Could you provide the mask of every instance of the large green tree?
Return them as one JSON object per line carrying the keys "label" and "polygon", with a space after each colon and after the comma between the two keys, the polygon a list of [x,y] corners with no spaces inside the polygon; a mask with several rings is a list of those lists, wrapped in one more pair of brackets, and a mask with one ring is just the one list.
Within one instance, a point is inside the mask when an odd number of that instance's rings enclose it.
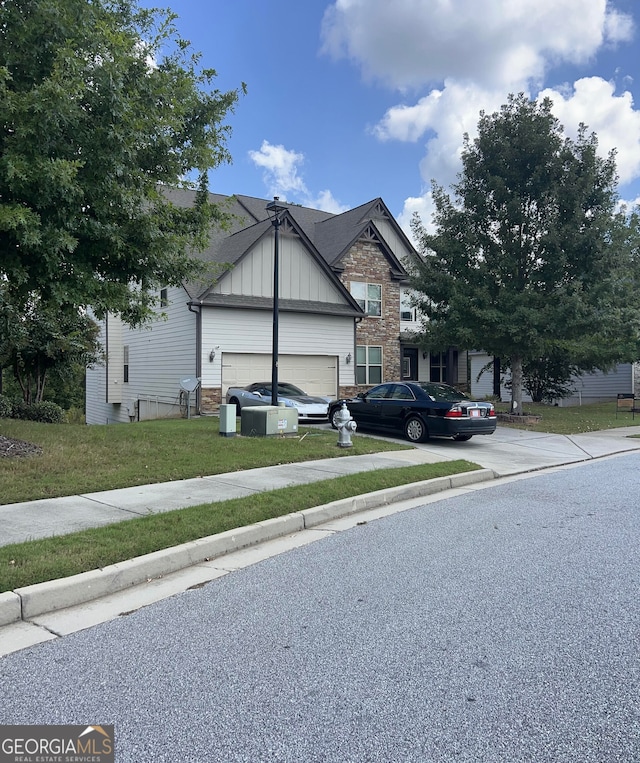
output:
{"label": "large green tree", "polygon": [[101,355],[98,339],[99,327],[88,315],[71,306],[62,306],[57,303],[47,303],[37,296],[18,308],[8,300],[9,289],[0,287],[0,367],[10,369],[25,403],[29,404],[42,402],[48,382],[54,379],[59,382],[77,375],[78,368],[86,366],[99,360]]}
{"label": "large green tree", "polygon": [[[224,221],[224,212],[207,203],[207,171],[230,159],[226,146],[229,127],[224,122],[240,96],[238,91],[221,92],[212,87],[217,73],[200,68],[199,57],[177,33],[172,13],[140,9],[135,0],[1,0],[0,5],[0,277],[9,288],[12,305],[27,305],[34,300],[74,307],[91,307],[98,317],[111,310],[133,326],[145,320],[156,287],[180,283],[195,274],[196,262],[190,255],[190,247],[204,247],[211,224]],[[196,206],[187,209],[172,205],[162,189],[189,181],[199,190]]]}
{"label": "large green tree", "polygon": [[413,285],[418,293],[418,305],[426,316],[422,343],[435,349],[455,345],[468,349],[482,349],[508,363],[512,374],[512,412],[522,413],[522,363],[564,357],[567,367],[589,370],[610,368],[616,362],[636,360],[640,355],[640,314],[637,251],[637,218],[617,211],[615,156],[599,157],[597,139],[582,126],[575,141],[565,137],[547,99],[535,103],[522,94],[511,97],[498,113],[480,115],[477,138],[464,137],[461,172],[453,188],[454,198],[433,183],[435,233],[428,233],[418,216],[411,223],[421,256],[415,267]]}

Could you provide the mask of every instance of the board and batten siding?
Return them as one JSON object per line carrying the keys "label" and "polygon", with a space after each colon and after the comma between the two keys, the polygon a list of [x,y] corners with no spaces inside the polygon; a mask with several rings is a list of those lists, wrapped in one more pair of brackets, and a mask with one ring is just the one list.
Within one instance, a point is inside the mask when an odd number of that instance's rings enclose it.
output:
{"label": "board and batten siding", "polygon": [[[272,345],[273,316],[270,311],[214,308],[206,307],[202,312],[202,387],[220,388],[222,384],[222,360],[224,353],[271,353]],[[328,316],[280,311],[278,318],[278,355],[316,356],[323,355],[338,357],[338,383],[343,386],[354,383],[354,322],[352,317]],[[213,362],[209,361],[211,350],[216,350]],[[351,355],[351,363],[346,362],[347,355]]]}
{"label": "board and batten siding", "polygon": [[[180,415],[180,379],[196,376],[196,315],[187,308],[188,297],[182,286],[167,289],[168,305],[156,308],[157,318],[143,328],[135,329],[122,325],[119,353],[120,363],[112,363],[112,350],[116,352],[111,331],[109,343],[109,358],[106,366],[92,368],[87,370],[87,424],[102,424]],[[122,373],[123,348],[128,346],[129,380],[121,385],[121,402],[108,402],[104,392],[106,379],[113,378],[114,373]],[[103,404],[100,404],[100,387],[102,387]]]}
{"label": "board and batten siding", "polygon": [[408,249],[405,239],[399,234],[394,226],[387,220],[379,218],[374,218],[373,221],[376,227],[384,238],[385,242],[389,247],[397,259],[406,266],[408,258],[412,256],[412,252]]}
{"label": "board and batten siding", "polygon": [[[329,279],[326,273],[302,245],[299,238],[290,236],[279,236],[279,298],[335,304],[344,303],[344,297]],[[273,238],[267,237],[260,240],[213,288],[213,293],[241,295],[273,298],[274,246]]]}

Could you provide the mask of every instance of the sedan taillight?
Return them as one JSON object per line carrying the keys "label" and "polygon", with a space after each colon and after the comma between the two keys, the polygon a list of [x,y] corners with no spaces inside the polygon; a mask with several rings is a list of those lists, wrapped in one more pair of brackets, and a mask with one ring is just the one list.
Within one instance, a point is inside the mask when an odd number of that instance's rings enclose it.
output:
{"label": "sedan taillight", "polygon": [[461,406],[454,406],[445,414],[445,418],[459,418],[463,416],[463,412]]}

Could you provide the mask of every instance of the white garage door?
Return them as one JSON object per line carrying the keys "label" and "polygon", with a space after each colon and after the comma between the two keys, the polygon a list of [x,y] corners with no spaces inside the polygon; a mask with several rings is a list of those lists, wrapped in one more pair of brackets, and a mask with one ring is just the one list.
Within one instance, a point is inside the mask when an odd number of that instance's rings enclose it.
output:
{"label": "white garage door", "polygon": [[[337,396],[337,357],[331,356],[279,355],[278,370],[278,381],[293,383],[311,395]],[[272,372],[271,354],[223,353],[222,360],[222,397],[230,386],[245,386],[256,381],[270,381]]]}

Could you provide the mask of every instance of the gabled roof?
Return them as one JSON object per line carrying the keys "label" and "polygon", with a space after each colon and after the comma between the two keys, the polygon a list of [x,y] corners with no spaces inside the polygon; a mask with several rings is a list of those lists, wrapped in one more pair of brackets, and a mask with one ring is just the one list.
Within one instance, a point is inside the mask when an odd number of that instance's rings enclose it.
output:
{"label": "gabled roof", "polygon": [[[324,273],[326,277],[342,295],[345,303],[340,309],[335,305],[327,305],[321,310],[316,307],[316,312],[358,315],[362,315],[362,310],[345,286],[318,251],[288,210],[281,214],[281,232],[299,236],[303,242],[308,253]],[[263,237],[270,234],[272,229],[271,221],[267,219],[256,223],[224,238],[215,252],[211,252],[209,261],[218,264],[223,268],[228,265],[235,265],[243,259]],[[225,300],[213,293],[213,285],[210,284],[196,296],[203,304],[230,304],[230,300]],[[290,304],[299,307],[304,304],[309,312],[310,303],[290,300]],[[260,303],[250,304],[250,300],[243,298],[242,302],[245,306],[262,307]],[[287,310],[286,300],[281,300],[282,309]],[[268,304],[273,303],[269,299]]]}
{"label": "gabled roof", "polygon": [[[281,201],[287,208],[282,221],[291,227],[291,231],[303,238],[307,248],[332,280],[347,294],[349,293],[336,275],[341,269],[341,260],[356,242],[364,238],[378,245],[389,264],[392,278],[400,280],[407,278],[407,273],[403,265],[390,248],[375,221],[383,219],[393,227],[399,238],[405,242],[407,250],[413,254],[414,249],[380,197],[340,214],[335,214]],[[209,194],[210,202],[223,206],[231,216],[230,226],[227,230],[215,229],[211,231],[209,244],[205,251],[194,254],[200,259],[213,265],[208,274],[212,279],[221,274],[227,266],[234,265],[265,235],[272,229],[266,206],[270,201],[254,197],[239,195],[229,197],[216,194]],[[187,206],[193,203],[195,192],[179,189],[166,189],[167,196],[174,203],[181,206]],[[191,298],[204,298],[209,290],[210,280],[184,285]]]}

